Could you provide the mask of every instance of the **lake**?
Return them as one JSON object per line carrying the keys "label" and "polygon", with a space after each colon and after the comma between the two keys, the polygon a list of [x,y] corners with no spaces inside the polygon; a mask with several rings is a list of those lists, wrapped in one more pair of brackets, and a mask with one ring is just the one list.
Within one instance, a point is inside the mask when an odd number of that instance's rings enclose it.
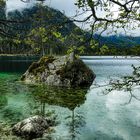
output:
{"label": "lake", "polygon": [[[133,99],[130,104],[124,105],[129,99],[129,93],[122,91],[114,91],[107,95],[102,94],[106,87],[97,88],[93,85],[88,89],[69,89],[69,90],[57,88],[48,87],[44,85],[27,85],[19,81],[20,77],[25,71],[28,67],[35,59],[20,59],[18,58],[10,59],[0,57],[0,123],[4,123],[10,126],[23,119],[37,114],[42,114],[47,115],[53,118],[56,118],[57,124],[54,128],[54,132],[52,132],[48,135],[54,140],[140,140],[140,101]],[[139,58],[130,58],[132,57],[126,59],[121,57],[117,58],[109,57],[82,57],[83,61],[93,70],[96,75],[96,80],[92,83],[103,85],[108,83],[111,78],[119,78],[123,76],[131,74],[133,70],[131,66],[132,64],[136,66],[140,64]],[[140,97],[138,88],[133,92],[139,97]]]}

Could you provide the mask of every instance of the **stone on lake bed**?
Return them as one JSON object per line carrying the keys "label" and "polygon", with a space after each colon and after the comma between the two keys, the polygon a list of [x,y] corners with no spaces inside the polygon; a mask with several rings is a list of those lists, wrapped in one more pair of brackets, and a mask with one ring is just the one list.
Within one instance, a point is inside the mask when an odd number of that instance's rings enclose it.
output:
{"label": "stone on lake bed", "polygon": [[74,57],[73,53],[69,54],[71,55],[67,55],[59,57],[55,57],[49,56],[50,57],[45,56],[43,57],[37,62],[32,63],[32,64],[25,73],[22,77],[21,80],[26,82],[27,83],[43,83],[47,85],[53,86],[66,87],[88,87],[91,85],[95,78],[95,74],[93,72],[81,59]]}
{"label": "stone on lake bed", "polygon": [[28,118],[20,122],[13,126],[12,131],[15,135],[25,138],[30,139],[41,137],[44,133],[45,130],[49,128],[49,124],[48,124],[46,119],[40,116],[35,116]]}

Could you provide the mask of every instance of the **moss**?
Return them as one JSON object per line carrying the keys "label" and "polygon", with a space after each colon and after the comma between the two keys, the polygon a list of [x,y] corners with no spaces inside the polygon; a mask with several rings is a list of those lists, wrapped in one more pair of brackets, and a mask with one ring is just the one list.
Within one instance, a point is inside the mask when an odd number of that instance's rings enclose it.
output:
{"label": "moss", "polygon": [[18,137],[14,136],[11,130],[11,126],[5,123],[2,123],[1,121],[0,126],[0,139],[3,140],[24,140]]}
{"label": "moss", "polygon": [[26,77],[27,76],[23,75],[21,77],[21,81],[24,81]]}
{"label": "moss", "polygon": [[47,67],[48,69],[48,64],[53,62],[55,59],[54,57],[50,56],[49,57],[45,56],[43,57],[37,62],[33,62],[29,68],[28,70],[30,74],[31,73],[34,75],[38,75],[36,74],[40,73],[44,72]]}
{"label": "moss", "polygon": [[47,63],[51,63],[56,59],[52,56],[48,56],[50,57],[44,56],[46,57],[42,57],[39,61],[39,64],[42,65],[49,64]]}
{"label": "moss", "polygon": [[31,72],[35,75],[37,75],[37,73],[41,73],[44,72],[46,67],[44,65],[39,67],[38,67]]}
{"label": "moss", "polygon": [[30,66],[28,70],[31,74],[32,73],[34,69],[38,68],[39,67],[39,63],[37,62],[33,62]]}

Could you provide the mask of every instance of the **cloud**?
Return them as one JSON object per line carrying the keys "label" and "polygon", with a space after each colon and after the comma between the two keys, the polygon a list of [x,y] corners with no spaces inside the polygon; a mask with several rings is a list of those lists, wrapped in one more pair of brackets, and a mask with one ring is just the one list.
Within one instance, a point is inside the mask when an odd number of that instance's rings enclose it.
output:
{"label": "cloud", "polygon": [[[77,6],[74,3],[78,0],[46,0],[45,3],[50,7],[60,10],[60,11],[65,13],[66,16],[71,17],[75,15],[77,10],[78,10]],[[7,12],[14,10],[24,10],[22,9],[27,8],[31,6],[35,3],[36,0],[31,0],[31,2],[29,3],[25,3],[20,1],[22,0],[7,0]],[[132,34],[136,36],[136,35],[140,35],[138,28],[136,29],[132,31],[132,30],[128,30],[127,32],[129,31],[129,34]],[[81,23],[75,23],[79,26],[85,29],[85,28],[89,28],[89,25],[79,24]],[[86,14],[79,17],[78,19],[83,19],[89,15],[91,13],[86,13]],[[122,34],[124,34],[124,31],[121,29],[119,29],[118,32]],[[98,14],[102,16],[103,14],[100,10]],[[114,15],[116,18],[117,14],[118,13],[113,13],[116,15]],[[114,6],[113,9],[114,11]],[[116,7],[115,8],[116,10]]]}
{"label": "cloud", "polygon": [[[77,10],[78,12],[78,8],[75,4],[76,0],[46,0],[45,3],[47,5],[50,7],[55,8],[53,9],[57,9],[62,12],[65,13],[66,16],[71,17],[75,15],[76,13]],[[35,0],[31,0],[31,2],[29,3],[25,3],[20,1],[22,0],[7,0],[7,12],[9,12],[15,10],[20,10],[20,11],[33,5],[34,3],[35,5]],[[88,12],[87,15],[83,15],[79,17],[78,18],[78,19],[82,19],[88,15]],[[81,25],[80,23],[76,23],[77,25],[81,27],[83,24]]]}
{"label": "cloud", "polygon": [[34,2],[30,3],[25,3],[20,1],[22,0],[7,0],[6,3],[7,8],[7,12],[9,12],[17,9],[18,10],[22,10],[22,9],[30,7],[33,3]]}
{"label": "cloud", "polygon": [[[70,1],[66,0],[46,0],[46,2],[45,3],[49,6],[56,9],[60,10],[61,12],[65,11],[65,13],[67,16],[71,16],[74,15],[77,9],[77,5],[76,7],[74,3],[77,1],[75,0],[68,0]],[[29,3],[25,3],[20,0],[7,0],[7,10],[8,12],[14,10],[24,10],[22,9],[27,8],[31,6],[35,3],[35,0],[33,0]]]}
{"label": "cloud", "polygon": [[65,13],[67,16],[71,16],[74,15],[76,10],[77,10],[77,6],[75,6],[74,2],[75,4],[76,0],[48,0],[46,1],[47,5],[50,5],[48,6],[52,7],[61,11],[65,11]]}

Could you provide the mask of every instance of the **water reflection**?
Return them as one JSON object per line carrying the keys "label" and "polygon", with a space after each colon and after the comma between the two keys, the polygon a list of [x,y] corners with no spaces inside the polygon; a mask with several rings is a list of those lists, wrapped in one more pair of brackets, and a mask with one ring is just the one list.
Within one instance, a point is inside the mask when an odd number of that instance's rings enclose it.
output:
{"label": "water reflection", "polygon": [[21,57],[23,56],[0,56],[0,72],[17,72],[15,73],[20,72],[25,72],[29,66],[30,66],[32,62],[37,60],[39,59],[38,57],[30,56],[26,57],[26,56]]}
{"label": "water reflection", "polygon": [[30,88],[29,88],[35,102],[41,104],[39,105],[40,109],[39,108],[38,113],[44,116],[46,115],[46,111],[47,105],[59,106],[64,108],[68,108],[69,109],[71,113],[65,117],[66,124],[65,124],[69,130],[69,135],[71,135],[67,138],[72,140],[76,139],[77,135],[78,133],[79,135],[79,130],[77,130],[85,125],[85,123],[84,118],[82,114],[75,111],[77,107],[80,107],[85,102],[86,98],[87,89],[65,89],[54,87],[48,87],[44,85],[39,85],[41,86],[30,86]]}
{"label": "water reflection", "polygon": [[69,135],[70,133],[69,139],[74,140],[76,139],[78,134],[80,134],[80,132],[79,128],[86,126],[85,125],[85,119],[83,115],[81,114],[75,113],[75,110],[72,110],[71,113],[71,115],[66,117],[67,122],[68,121],[66,125],[68,126],[69,130]]}
{"label": "water reflection", "polygon": [[[52,139],[67,140],[73,139],[86,140],[91,140],[95,139],[100,140],[139,140],[140,138],[139,127],[140,129],[140,112],[139,114],[140,106],[140,102],[134,100],[132,103],[126,106],[122,106],[121,104],[128,100],[129,94],[125,94],[121,91],[110,94],[106,96],[100,96],[95,93],[100,93],[103,89],[93,89],[86,95],[87,91],[73,90],[66,90],[41,86],[24,85],[26,84],[15,81],[20,78],[19,73],[3,73],[4,71],[0,75],[0,122],[7,122],[8,119],[8,125],[24,119],[34,115],[37,113],[44,114],[48,117],[48,113],[57,115],[57,119],[60,123],[55,128],[55,133],[50,135]],[[131,74],[132,70],[131,64],[138,66],[140,61],[127,59],[126,60],[114,59],[110,60],[102,59],[87,61],[85,61],[93,70],[96,74],[96,80],[97,84],[101,84],[108,83],[109,77],[116,78]],[[16,64],[12,66],[18,71],[19,67],[18,68]],[[0,69],[4,67],[0,61]],[[9,64],[4,62],[4,66]],[[8,72],[13,70],[9,68]],[[48,138],[41,138],[46,140]],[[138,94],[139,90],[135,93]],[[13,60],[10,62],[13,63]]]}
{"label": "water reflection", "polygon": [[0,96],[0,109],[3,109],[6,105],[7,107],[8,101],[5,95],[1,95],[3,96]]}

